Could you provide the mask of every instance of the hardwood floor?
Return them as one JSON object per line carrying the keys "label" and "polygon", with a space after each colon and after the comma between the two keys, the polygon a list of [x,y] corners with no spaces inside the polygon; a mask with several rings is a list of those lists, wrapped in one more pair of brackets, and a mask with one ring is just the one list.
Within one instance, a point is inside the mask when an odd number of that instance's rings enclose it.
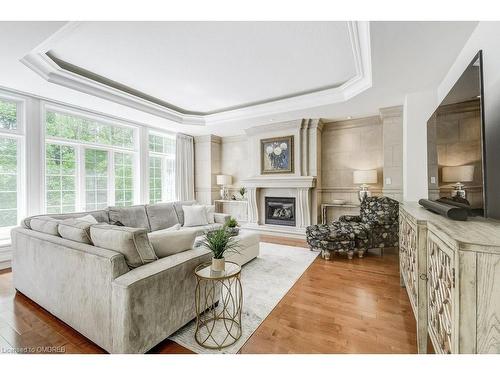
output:
{"label": "hardwood floor", "polygon": [[[398,259],[396,254],[387,253],[382,257],[375,253],[370,253],[363,259],[354,259],[350,261],[342,257],[334,257],[332,261],[326,261],[318,257],[259,327],[241,349],[240,353],[416,353],[416,338],[415,323],[406,291],[399,286]],[[14,348],[28,352],[54,348],[66,353],[105,353],[102,349],[21,294],[14,291],[12,284],[12,273],[8,270],[0,271],[0,352],[9,352]],[[165,340],[150,351],[150,353],[182,354],[191,352],[170,340]],[[305,241],[265,236],[262,241],[305,247]]]}

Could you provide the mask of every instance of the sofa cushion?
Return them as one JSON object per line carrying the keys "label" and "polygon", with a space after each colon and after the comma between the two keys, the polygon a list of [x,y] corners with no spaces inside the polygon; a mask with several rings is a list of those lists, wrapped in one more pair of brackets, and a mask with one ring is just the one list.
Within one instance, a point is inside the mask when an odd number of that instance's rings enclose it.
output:
{"label": "sofa cushion", "polygon": [[92,224],[83,220],[79,219],[70,218],[61,221],[58,226],[59,235],[63,238],[82,243],[88,244],[92,244],[90,233],[90,228]]}
{"label": "sofa cushion", "polygon": [[156,204],[146,205],[145,207],[146,211],[149,221],[151,232],[156,231],[171,227],[179,223],[178,217],[173,203],[158,203]]}
{"label": "sofa cushion", "polygon": [[185,230],[173,230],[170,228],[165,229],[149,233],[148,236],[154,250],[158,258],[162,258],[168,256],[184,251],[188,250],[193,248],[194,242],[197,235],[197,229]]}
{"label": "sofa cushion", "polygon": [[204,207],[206,212],[208,224],[214,224],[215,222],[215,217],[214,219],[215,211],[215,205],[205,205]]}
{"label": "sofa cushion", "polygon": [[95,246],[116,251],[123,254],[127,263],[130,268],[135,268],[154,261],[158,259],[149,241],[147,234],[147,230],[143,228],[135,228],[122,226],[118,226],[106,224],[93,224],[90,228],[91,239]]}
{"label": "sofa cushion", "polygon": [[89,214],[90,215],[87,215],[82,217],[74,218],[77,220],[85,222],[92,224],[97,224],[98,222],[95,218],[95,217]]}
{"label": "sofa cushion", "polygon": [[56,236],[59,236],[58,226],[61,220],[57,219],[47,216],[41,216],[37,217],[33,217],[30,221],[30,225],[31,229],[40,232]]}
{"label": "sofa cushion", "polygon": [[147,229],[147,232],[151,230],[145,207],[144,205],[134,205],[136,206],[122,207],[109,207],[109,212],[110,224],[121,225],[126,227],[139,228],[143,228]]}
{"label": "sofa cushion", "polygon": [[194,205],[190,206],[183,206],[184,216],[184,222],[183,227],[192,227],[205,225],[209,224],[207,218],[205,206],[199,205]]}
{"label": "sofa cushion", "polygon": [[25,218],[22,222],[22,226],[26,228],[31,229],[31,219],[39,217],[50,217],[56,219],[62,220],[72,218],[81,218],[91,216],[98,222],[109,223],[109,218],[107,210],[98,210],[94,211],[74,213],[57,214],[39,215]]}
{"label": "sofa cushion", "polygon": [[180,231],[186,231],[195,230],[197,234],[197,236],[202,236],[205,232],[215,230],[221,228],[223,225],[219,223],[214,223],[216,224],[209,224],[201,226],[191,227],[182,227],[181,226]]}
{"label": "sofa cushion", "polygon": [[190,206],[196,204],[197,202],[193,200],[194,201],[182,201],[174,202],[174,205],[178,219],[178,222],[182,225],[184,225],[184,212],[182,207],[185,206]]}

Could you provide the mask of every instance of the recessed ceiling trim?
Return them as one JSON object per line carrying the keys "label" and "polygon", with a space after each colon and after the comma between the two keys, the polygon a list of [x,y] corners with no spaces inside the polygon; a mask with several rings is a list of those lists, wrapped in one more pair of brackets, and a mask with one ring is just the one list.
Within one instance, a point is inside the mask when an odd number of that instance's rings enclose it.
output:
{"label": "recessed ceiling trim", "polygon": [[52,55],[50,51],[55,42],[75,31],[83,23],[79,22],[69,22],[62,28],[20,60],[25,65],[47,81],[53,83],[108,100],[182,124],[202,126],[264,116],[271,116],[297,110],[301,110],[344,101],[349,99],[372,86],[370,38],[369,21],[349,21],[348,27],[352,51],[354,56],[356,75],[345,83],[337,87],[323,88],[311,92],[307,92],[226,109],[213,113],[205,113],[189,112],[134,89],[63,61]]}

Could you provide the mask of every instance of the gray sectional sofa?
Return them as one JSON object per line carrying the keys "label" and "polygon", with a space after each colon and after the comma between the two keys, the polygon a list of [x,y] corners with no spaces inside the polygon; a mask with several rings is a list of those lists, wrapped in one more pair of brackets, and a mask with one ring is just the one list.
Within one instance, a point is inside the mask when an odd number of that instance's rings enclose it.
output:
{"label": "gray sectional sofa", "polygon": [[[13,252],[12,267],[15,288],[110,353],[145,353],[195,317],[194,294],[196,280],[192,272],[196,266],[211,259],[210,252],[201,248],[194,248],[158,259],[154,257],[136,268],[131,268],[130,263],[122,253],[95,245],[84,238],[80,241],[60,237],[54,229],[63,220],[91,215],[99,222],[99,230],[106,230],[105,223],[145,229],[130,231],[133,245],[139,236],[168,228],[176,224],[183,224],[182,205],[190,205],[195,202],[177,202],[127,207],[110,207],[106,210],[82,213],[37,216],[25,219],[22,226],[12,230],[12,244]],[[230,216],[215,213],[215,222],[210,227],[221,226]],[[201,233],[206,227],[188,228]],[[36,231],[31,227],[36,223]],[[180,231],[189,229],[181,227]],[[110,231],[110,242],[113,237]]]}

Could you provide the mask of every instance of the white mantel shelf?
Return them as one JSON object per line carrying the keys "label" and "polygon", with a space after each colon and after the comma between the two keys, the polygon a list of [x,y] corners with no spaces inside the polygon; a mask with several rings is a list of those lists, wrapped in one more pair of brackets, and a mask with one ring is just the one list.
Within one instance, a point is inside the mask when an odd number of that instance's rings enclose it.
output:
{"label": "white mantel shelf", "polygon": [[294,176],[286,175],[288,176],[272,175],[263,175],[249,178],[242,181],[241,184],[247,188],[314,188],[316,185],[316,177],[308,176]]}

